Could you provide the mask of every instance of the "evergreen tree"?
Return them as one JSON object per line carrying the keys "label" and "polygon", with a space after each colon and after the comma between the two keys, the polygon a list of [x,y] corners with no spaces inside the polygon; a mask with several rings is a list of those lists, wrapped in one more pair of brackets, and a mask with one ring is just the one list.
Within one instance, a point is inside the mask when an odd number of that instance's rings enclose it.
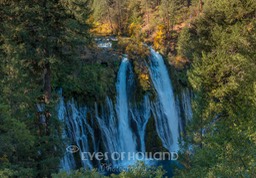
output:
{"label": "evergreen tree", "polygon": [[[4,114],[1,115],[1,142],[6,140],[6,144],[0,146],[0,157],[4,163],[2,169],[8,168],[15,176],[38,177],[48,176],[59,169],[59,161],[62,154],[61,141],[61,128],[57,118],[54,114],[55,110],[55,103],[52,97],[52,91],[56,86],[61,87],[62,82],[82,63],[80,53],[84,50],[84,46],[90,42],[90,38],[89,31],[90,27],[87,22],[90,14],[89,5],[90,1],[86,0],[50,1],[46,0],[40,1],[34,1],[23,0],[19,1],[1,1],[1,37],[0,41],[1,45],[1,60],[0,65],[1,69],[1,94],[2,98],[1,110]],[[43,111],[39,111],[36,105],[39,104],[46,107]],[[45,117],[43,124],[40,117]]]}
{"label": "evergreen tree", "polygon": [[242,1],[238,0],[232,1],[224,0],[212,1],[205,1],[203,14],[196,19],[192,24],[190,29],[184,29],[184,34],[188,34],[187,38],[181,38],[179,50],[182,54],[193,62],[192,67],[189,73],[189,80],[195,92],[194,107],[194,118],[188,131],[188,144],[193,146],[194,154],[191,159],[187,158],[183,161],[191,164],[184,170],[180,171],[177,177],[255,177],[255,150],[256,146],[255,127],[255,113],[256,109],[255,100],[255,74],[256,70],[255,55],[256,39],[255,32],[255,21],[256,3],[250,0]]}

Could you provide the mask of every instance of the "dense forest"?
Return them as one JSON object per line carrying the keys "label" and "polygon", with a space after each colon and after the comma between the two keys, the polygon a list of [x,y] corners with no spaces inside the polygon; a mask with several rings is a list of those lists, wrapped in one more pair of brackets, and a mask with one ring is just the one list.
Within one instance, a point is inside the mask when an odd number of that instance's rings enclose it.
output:
{"label": "dense forest", "polygon": [[[143,93],[154,93],[149,77],[149,72],[146,68],[146,60],[149,54],[148,46],[151,46],[163,56],[170,72],[176,95],[184,87],[190,88],[193,93],[192,101],[193,117],[181,135],[182,139],[179,152],[179,166],[171,164],[173,171],[173,177],[256,177],[256,37],[256,0],[250,0],[67,0],[18,0],[1,0],[0,13],[1,22],[0,27],[0,130],[0,177],[106,177],[94,170],[86,171],[82,169],[69,172],[59,172],[59,163],[65,152],[62,139],[63,124],[58,118],[56,112],[56,105],[58,101],[58,92],[61,88],[66,99],[74,98],[85,101],[93,107],[95,102],[102,103],[107,96],[115,98],[115,82],[120,60],[123,53],[127,54],[132,64],[138,85],[136,89],[136,98],[142,98]],[[149,169],[145,173],[138,168],[148,166],[138,163],[136,171],[120,173],[109,177],[162,177],[166,174],[162,167]],[[94,39],[100,37],[110,37],[115,36],[118,40],[113,48],[109,50],[98,49]],[[45,117],[45,123],[40,123],[40,117],[43,113]],[[43,111],[37,108],[42,103],[45,107]]]}

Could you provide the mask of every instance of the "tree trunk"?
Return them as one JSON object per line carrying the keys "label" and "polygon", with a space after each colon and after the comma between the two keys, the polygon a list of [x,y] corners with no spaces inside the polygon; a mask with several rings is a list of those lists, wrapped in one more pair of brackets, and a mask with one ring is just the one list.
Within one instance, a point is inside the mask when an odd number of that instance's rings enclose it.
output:
{"label": "tree trunk", "polygon": [[51,98],[51,74],[50,63],[48,62],[45,66],[44,81],[44,89],[45,103],[49,103]]}
{"label": "tree trunk", "polygon": [[190,7],[191,3],[191,0],[187,0],[187,7]]}
{"label": "tree trunk", "polygon": [[[46,104],[48,104],[50,102],[51,96],[51,74],[50,65],[49,61],[45,64],[44,75],[44,99]],[[47,9],[47,0],[44,0],[43,3],[43,7],[45,8],[44,15],[44,22],[46,25],[47,21],[47,13],[48,13],[46,9]],[[47,39],[45,46],[45,52],[46,52],[45,56],[50,56],[49,53],[48,45],[48,41]]]}

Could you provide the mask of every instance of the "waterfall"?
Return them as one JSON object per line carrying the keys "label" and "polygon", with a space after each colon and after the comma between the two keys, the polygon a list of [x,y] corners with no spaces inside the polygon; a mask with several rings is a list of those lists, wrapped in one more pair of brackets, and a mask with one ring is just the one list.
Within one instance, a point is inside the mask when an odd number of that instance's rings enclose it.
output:
{"label": "waterfall", "polygon": [[193,115],[192,111],[191,98],[192,96],[190,90],[188,88],[184,88],[181,92],[180,97],[181,98],[177,97],[176,98],[177,109],[179,117],[180,118],[182,118],[182,120],[179,120],[179,124],[180,132],[184,133],[186,132],[185,129],[186,125],[192,120]]}
{"label": "waterfall", "polygon": [[151,115],[151,110],[149,96],[145,94],[143,102],[140,106],[135,106],[134,109],[130,109],[131,116],[132,118],[136,123],[139,137],[140,143],[140,152],[146,153],[145,139],[146,127],[148,122]]}
{"label": "waterfall", "polygon": [[[176,104],[176,108],[179,118],[181,118],[185,115],[182,115],[183,108],[182,107],[180,104],[182,101],[181,99],[181,102],[178,96],[176,96],[175,100]],[[179,119],[179,131],[180,133],[184,133],[185,124],[184,124],[182,119]]]}
{"label": "waterfall", "polygon": [[154,87],[157,93],[158,101],[152,104],[152,108],[154,117],[156,122],[157,131],[159,136],[163,143],[164,147],[170,151],[177,151],[179,148],[178,144],[179,132],[179,121],[178,114],[176,109],[175,100],[171,83],[168,72],[163,59],[161,55],[150,48],[151,53],[150,60],[150,75],[153,82]]}
{"label": "waterfall", "polygon": [[191,121],[192,119],[192,117],[193,113],[192,115],[191,99],[191,95],[189,89],[188,90],[187,88],[183,90],[182,93],[182,106],[184,113],[186,121],[187,122]]}
{"label": "waterfall", "polygon": [[[65,151],[64,157],[62,159],[60,164],[61,170],[69,172],[70,170],[74,169],[76,165],[75,162],[73,155],[73,154],[66,152]],[[62,124],[65,125],[65,117],[66,111],[64,99],[61,95],[63,94],[60,91],[60,99],[59,103],[57,107],[58,115],[58,117]],[[67,131],[64,127],[62,134],[62,139],[66,140],[67,139],[68,139]],[[66,144],[65,146],[67,147],[68,145]]]}
{"label": "waterfall", "polygon": [[[137,151],[144,153],[146,152],[146,129],[150,118],[154,119],[156,127],[156,131],[161,141],[163,146],[171,152],[178,151],[179,147],[178,143],[179,139],[179,133],[182,131],[184,124],[192,118],[191,97],[189,90],[184,90],[180,96],[175,99],[167,68],[161,55],[151,49],[151,54],[148,67],[150,75],[156,94],[155,100],[150,100],[150,93],[145,94],[143,100],[139,102],[131,102],[135,81],[131,66],[128,59],[124,56],[119,69],[116,84],[116,103],[106,96],[106,101],[102,103],[95,103],[94,107],[79,106],[73,99],[65,102],[60,93],[60,100],[57,108],[59,120],[64,124],[64,128],[62,136],[65,141],[65,146],[76,145],[79,149],[80,157],[83,152],[101,152],[110,154],[115,153],[138,153]],[[61,169],[67,171],[77,168],[81,165],[87,169],[91,169],[97,167],[102,164],[108,164],[114,167],[127,167],[132,164],[137,160],[128,160],[126,156],[123,160],[115,160],[111,159],[98,161],[94,159],[90,160],[88,155],[83,155],[85,159],[80,162],[78,156],[70,153],[66,152],[61,162]],[[38,110],[42,110],[41,106],[37,106]],[[180,119],[184,116],[184,120]]]}
{"label": "waterfall", "polygon": [[[86,126],[87,126],[86,113],[87,115],[87,108],[83,107],[80,108],[76,106],[74,100],[67,102],[67,109],[68,117],[69,121],[68,121],[67,125],[69,132],[70,135],[72,139],[80,150],[79,150],[81,155],[84,152],[89,152],[88,135],[89,131],[88,133]],[[83,167],[86,168],[92,169],[93,167],[90,159],[88,158],[90,157],[86,157],[86,159],[81,160]]]}
{"label": "waterfall", "polygon": [[[84,168],[88,169],[92,169],[93,167],[92,162],[87,154],[84,155],[86,159],[82,159],[82,156],[81,156],[83,152],[88,152],[90,151],[89,146],[88,135],[91,138],[94,149],[97,150],[95,139],[94,132],[90,125],[88,124],[87,119],[87,108],[85,107],[79,107],[76,105],[74,100],[69,101],[65,104],[63,97],[60,97],[60,99],[58,107],[58,117],[60,121],[64,123],[65,127],[63,128],[65,128],[62,134],[63,139],[66,140],[66,139],[70,140],[69,144],[64,145],[67,147],[71,145],[73,145],[77,146],[79,152],[81,157],[81,163],[83,167]],[[61,169],[67,171],[71,170],[69,169],[74,169],[76,166],[74,158],[74,153],[65,152],[65,154],[62,160],[61,161]]]}
{"label": "waterfall", "polygon": [[[106,105],[101,108],[101,116],[99,116],[97,105],[95,105],[96,118],[98,123],[100,127],[101,135],[104,147],[106,152],[111,153],[117,152],[120,150],[121,150],[119,142],[118,125],[115,115],[115,113],[111,99],[107,97],[106,101]],[[117,159],[116,161],[110,160],[114,167],[115,166],[120,162]]]}
{"label": "waterfall", "polygon": [[[127,85],[128,77],[132,76],[127,76],[129,64],[128,58],[123,58],[122,62],[120,66],[117,78],[116,87],[117,93],[115,110],[112,102],[110,98],[107,97],[105,106],[102,106],[100,114],[99,115],[97,103],[95,107],[96,118],[98,123],[100,127],[99,128],[101,132],[102,141],[106,152],[111,154],[117,152],[121,153],[122,152],[129,153],[127,152],[136,153],[136,140],[134,137],[133,132],[131,128],[131,119],[128,112],[129,108],[127,92]],[[126,159],[122,160],[111,160],[112,165],[114,166],[129,164]],[[132,80],[131,78],[128,80]]]}
{"label": "waterfall", "polygon": [[127,89],[127,85],[126,87],[127,79],[127,71],[129,62],[127,58],[123,58],[122,62],[120,66],[117,78],[116,88],[117,90],[117,101],[116,108],[117,116],[119,124],[118,128],[119,130],[119,139],[121,150],[119,151],[124,152],[129,152],[133,153],[136,152],[136,144],[134,140],[133,135],[131,128],[130,118],[128,116],[128,108]]}

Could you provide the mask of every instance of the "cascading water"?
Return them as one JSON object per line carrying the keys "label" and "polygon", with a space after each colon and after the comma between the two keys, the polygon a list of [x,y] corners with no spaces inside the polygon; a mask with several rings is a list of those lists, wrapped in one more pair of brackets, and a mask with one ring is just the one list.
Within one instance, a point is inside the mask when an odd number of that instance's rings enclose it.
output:
{"label": "cascading water", "polygon": [[[62,136],[65,141],[65,139],[72,140],[65,146],[67,147],[75,144],[77,147],[81,157],[81,163],[84,168],[88,169],[92,169],[93,167],[92,162],[89,157],[89,156],[85,154],[83,155],[85,159],[82,159],[82,153],[90,151],[89,146],[88,136],[90,136],[94,149],[97,150],[94,133],[93,129],[90,126],[87,121],[86,114],[87,116],[87,108],[85,107],[78,107],[73,100],[69,101],[66,105],[63,98],[61,95],[58,107],[58,117],[60,121],[64,122],[65,126]],[[61,169],[67,171],[71,170],[69,169],[74,169],[76,166],[73,153],[67,152],[66,152],[62,160],[61,161]]]}
{"label": "cascading water", "polygon": [[[119,142],[118,125],[118,123],[116,119],[112,101],[107,96],[105,107],[102,107],[101,110],[101,116],[99,116],[97,106],[96,104],[95,108],[96,114],[96,118],[100,127],[101,135],[104,147],[106,152],[111,153],[117,152],[120,150],[121,150]],[[113,164],[113,166],[114,166],[118,165],[119,161],[117,160],[109,160],[109,163]]]}
{"label": "cascading water", "polygon": [[[65,153],[65,154],[61,161],[60,165],[61,169],[62,170],[67,172],[75,168],[76,165],[75,162],[73,155],[73,154],[66,152]],[[65,121],[66,109],[64,99],[62,96],[62,92],[60,92],[60,99],[59,103],[57,107],[58,115],[59,120],[65,125]],[[63,129],[62,136],[63,140],[68,139],[67,130],[65,129]],[[67,144],[66,146],[68,146]]]}
{"label": "cascading water", "polygon": [[158,102],[154,103],[152,108],[156,124],[158,134],[161,139],[164,146],[170,151],[177,151],[179,148],[178,142],[179,134],[179,120],[176,108],[174,96],[171,83],[169,76],[168,71],[164,63],[164,61],[161,55],[150,48],[151,53],[150,60],[150,75],[154,85],[156,91],[158,96]]}
{"label": "cascading water", "polygon": [[191,101],[191,95],[189,89],[187,89],[187,88],[183,90],[182,93],[182,106],[184,113],[186,121],[187,122],[192,120],[192,116],[193,116],[192,112]]}
{"label": "cascading water", "polygon": [[[77,107],[73,99],[72,101],[68,102],[67,105],[67,112],[69,121],[68,121],[67,125],[69,133],[69,135],[78,147],[81,154],[85,152],[89,152],[90,150],[89,151],[88,137],[89,133],[86,127],[87,125],[87,120],[86,116],[87,110],[85,107],[80,107],[82,108]],[[88,155],[84,155],[86,159],[81,159],[82,164],[84,168],[87,168],[92,169],[93,167]]]}
{"label": "cascading water", "polygon": [[[106,96],[106,102],[99,104],[95,103],[95,108],[79,107],[73,99],[65,103],[62,95],[57,109],[60,121],[64,123],[63,139],[70,141],[65,146],[75,145],[79,148],[80,154],[83,152],[91,152],[119,153],[123,152],[127,153],[146,152],[146,128],[150,118],[153,116],[155,123],[158,135],[162,142],[163,146],[171,152],[179,150],[178,142],[179,138],[179,123],[181,129],[182,123],[178,116],[184,115],[186,121],[191,119],[192,113],[190,102],[190,92],[184,91],[181,96],[181,100],[175,100],[171,83],[168,72],[163,59],[160,54],[151,49],[149,68],[150,75],[156,92],[156,100],[151,102],[147,93],[142,102],[130,102],[135,80],[128,59],[124,57],[119,68],[116,85],[116,104],[113,104],[112,100]],[[91,169],[98,166],[103,163],[111,164],[114,168],[119,166],[124,167],[134,163],[135,160],[114,160],[110,159],[106,161],[102,161],[90,160],[88,155],[84,155],[86,159],[78,163],[78,157],[75,161],[74,154],[66,153],[61,162],[61,169],[67,171],[74,169],[81,164],[85,168]],[[183,114],[177,113],[179,112],[186,112]],[[178,102],[182,103],[177,105]]]}
{"label": "cascading water", "polygon": [[186,88],[181,91],[180,99],[179,97],[176,97],[177,109],[179,116],[179,118],[182,118],[179,123],[180,132],[185,133],[186,133],[185,128],[188,123],[192,120],[193,113],[192,115],[192,109],[191,100],[192,96],[190,90],[187,88]]}
{"label": "cascading water", "polygon": [[[180,101],[180,99],[176,96],[175,100],[176,104],[176,107],[179,118],[182,118],[183,115],[182,114],[183,109],[180,104],[182,101]],[[179,119],[179,132],[182,133],[184,132],[184,124],[181,119],[180,121]]]}
{"label": "cascading water", "polygon": [[140,152],[144,153],[146,152],[145,143],[145,139],[146,127],[148,122],[151,115],[151,110],[149,96],[145,94],[143,102],[140,106],[135,106],[134,109],[130,109],[131,116],[132,118],[136,123],[139,137],[140,143]]}
{"label": "cascading water", "polygon": [[123,152],[127,152],[135,153],[136,151],[136,143],[134,139],[130,124],[130,119],[128,116],[128,107],[127,90],[126,83],[127,75],[127,71],[129,62],[127,58],[123,58],[122,62],[119,69],[116,87],[117,89],[117,103],[116,108],[117,116],[119,124],[119,139],[121,150],[119,151]]}

